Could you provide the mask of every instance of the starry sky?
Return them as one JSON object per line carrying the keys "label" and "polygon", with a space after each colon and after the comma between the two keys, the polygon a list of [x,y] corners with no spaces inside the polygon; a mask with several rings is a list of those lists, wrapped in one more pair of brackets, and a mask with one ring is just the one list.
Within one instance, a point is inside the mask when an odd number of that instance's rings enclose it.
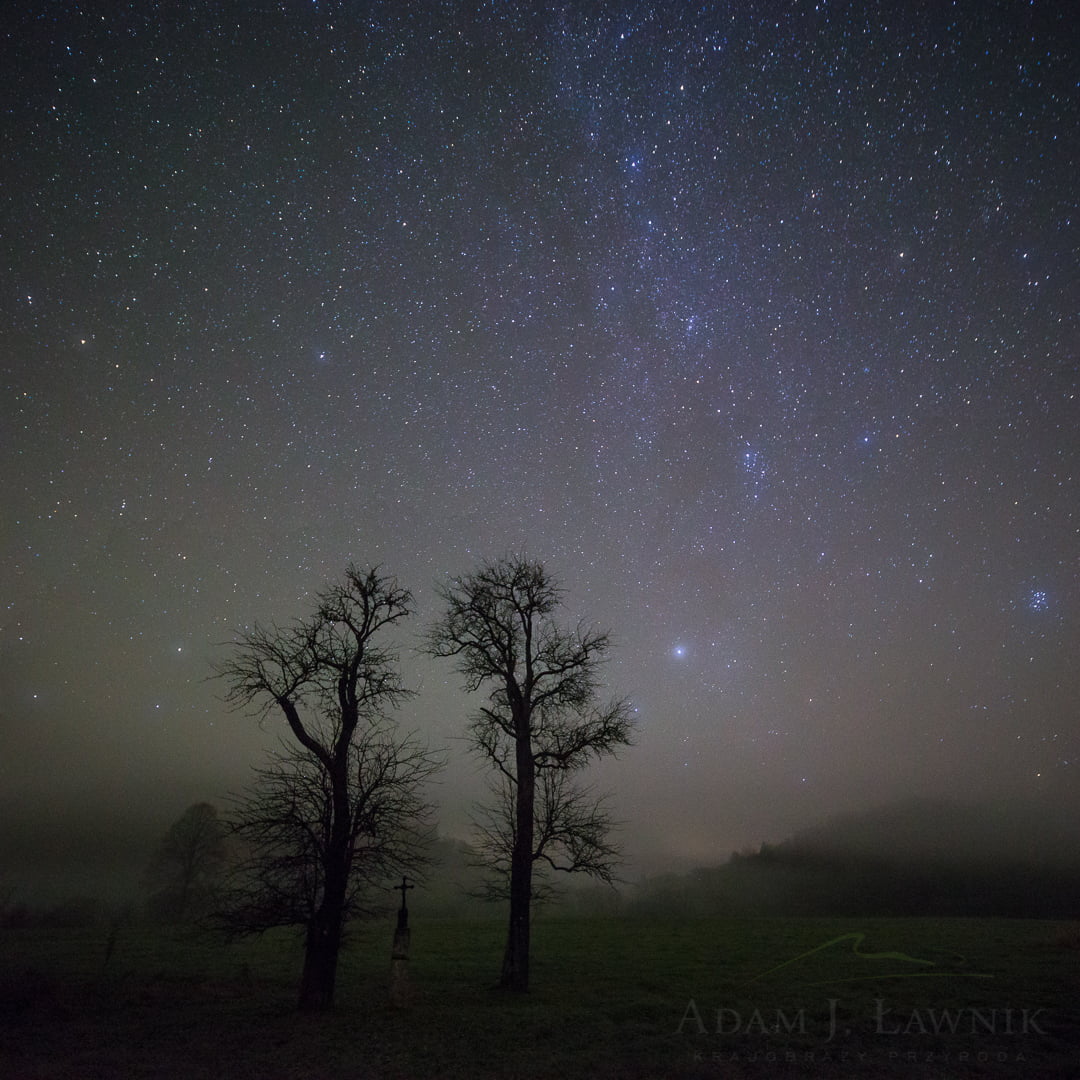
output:
{"label": "starry sky", "polygon": [[400,639],[404,672],[419,693],[400,718],[450,755],[437,797],[442,830],[460,835],[482,775],[460,740],[471,704],[451,666],[415,652],[437,608],[435,583],[510,550],[541,558],[566,587],[566,618],[608,626],[617,642],[604,676],[637,707],[637,746],[599,769],[633,858],[712,860],[836,813],[907,795],[1019,798],[1074,784],[1080,690],[1080,455],[1078,58],[1070,6],[1044,0],[636,2],[479,2],[83,3],[36,0],[7,14],[2,32],[0,529],[0,804],[10,821],[169,823],[191,802],[236,788],[276,734],[226,710],[209,670],[238,626],[296,618],[349,561],[380,564],[416,593],[416,614]]}

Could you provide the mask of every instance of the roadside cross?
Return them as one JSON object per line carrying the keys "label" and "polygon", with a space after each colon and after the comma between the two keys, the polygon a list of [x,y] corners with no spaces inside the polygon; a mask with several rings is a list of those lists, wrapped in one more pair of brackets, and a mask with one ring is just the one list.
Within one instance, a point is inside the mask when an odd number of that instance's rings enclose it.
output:
{"label": "roadside cross", "polygon": [[402,896],[393,943],[391,958],[390,1000],[393,1005],[400,1008],[408,1007],[411,999],[408,971],[408,961],[411,933],[408,927],[408,912],[406,902],[407,891],[414,887],[404,875],[400,885],[394,887],[394,891],[400,891]]}
{"label": "roadside cross", "polygon": [[406,891],[415,888],[414,884],[409,884],[406,876],[403,876],[401,884],[395,887],[395,891],[400,891],[402,895],[401,906],[398,913],[398,929],[403,929],[407,927],[408,919],[408,913],[406,903]]}

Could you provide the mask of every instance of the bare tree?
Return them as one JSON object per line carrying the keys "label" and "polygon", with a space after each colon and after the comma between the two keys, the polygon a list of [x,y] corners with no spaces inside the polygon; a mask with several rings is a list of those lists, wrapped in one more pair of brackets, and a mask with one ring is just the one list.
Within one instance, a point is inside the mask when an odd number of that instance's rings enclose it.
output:
{"label": "bare tree", "polygon": [[244,844],[240,867],[231,887],[232,915],[223,921],[233,932],[260,932],[274,925],[299,924],[305,928],[305,955],[299,995],[300,1008],[319,1011],[332,1006],[338,960],[346,918],[357,912],[364,885],[397,866],[414,866],[427,808],[420,790],[438,763],[413,740],[399,738],[389,720],[391,710],[409,695],[397,672],[396,656],[381,643],[387,632],[407,615],[411,594],[374,569],[363,572],[350,565],[343,582],[319,593],[314,614],[288,628],[256,628],[238,639],[230,656],[216,671],[229,684],[226,699],[235,707],[255,710],[263,721],[282,717],[292,741],[257,773],[254,785],[233,804],[232,827]]}
{"label": "bare tree", "polygon": [[219,884],[225,866],[226,854],[223,826],[214,807],[205,801],[191,805],[170,828],[158,846],[147,872],[147,886],[152,891],[151,904],[156,910],[170,919],[180,921],[205,912]]}
{"label": "bare tree", "polygon": [[534,894],[534,863],[567,872],[582,872],[610,881],[618,852],[608,839],[611,823],[601,801],[573,783],[573,776],[591,761],[629,744],[632,726],[629,704],[624,700],[599,701],[598,668],[610,646],[609,634],[578,625],[576,629],[562,628],[553,618],[561,602],[561,590],[541,564],[519,556],[487,562],[471,575],[455,578],[439,592],[447,608],[428,633],[427,648],[431,655],[456,658],[468,691],[488,690],[487,700],[471,723],[469,734],[472,745],[496,769],[495,803],[487,807],[480,823],[480,847],[493,869],[503,875],[510,904],[509,925],[500,984],[517,992],[529,989],[530,905]]}

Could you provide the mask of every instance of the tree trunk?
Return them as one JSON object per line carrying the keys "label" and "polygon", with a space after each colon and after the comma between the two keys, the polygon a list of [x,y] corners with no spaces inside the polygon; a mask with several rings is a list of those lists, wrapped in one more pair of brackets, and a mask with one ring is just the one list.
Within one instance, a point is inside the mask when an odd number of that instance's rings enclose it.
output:
{"label": "tree trunk", "polygon": [[532,756],[531,739],[527,736],[517,738],[516,755],[517,776],[515,838],[511,861],[509,926],[500,986],[518,992],[527,992],[529,979],[531,882],[533,863],[535,776],[535,764]]}
{"label": "tree trunk", "polygon": [[326,856],[324,891],[322,901],[309,926],[306,938],[304,963],[299,996],[299,1009],[306,1011],[327,1011],[333,1006],[337,967],[342,937],[348,869],[347,835],[336,829]]}
{"label": "tree trunk", "polygon": [[305,954],[298,1001],[299,1008],[304,1011],[317,1012],[330,1010],[333,1004],[338,956],[340,945],[340,929],[335,933],[331,927],[323,925],[323,914],[321,910],[308,931],[305,944]]}

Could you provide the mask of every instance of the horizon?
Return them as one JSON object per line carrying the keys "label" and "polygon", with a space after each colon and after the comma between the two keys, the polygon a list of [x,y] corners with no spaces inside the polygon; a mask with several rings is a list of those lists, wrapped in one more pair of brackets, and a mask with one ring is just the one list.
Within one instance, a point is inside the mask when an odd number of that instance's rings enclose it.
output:
{"label": "horizon", "polygon": [[[1064,790],[1047,794],[1042,807],[1019,803],[990,805],[954,799],[903,798],[812,821],[787,836],[767,838],[701,858],[661,852],[629,853],[616,870],[615,893],[630,894],[654,880],[724,867],[768,849],[775,851],[838,852],[861,858],[871,854],[885,864],[927,866],[948,862],[968,868],[986,864],[1011,869],[1027,863],[1080,871],[1080,823],[1076,792]],[[70,820],[11,822],[0,842],[0,883],[8,892],[7,902],[41,910],[74,899],[93,899],[111,907],[143,904],[150,898],[144,879],[152,857],[167,830],[189,806],[123,828],[121,822],[92,822],[90,830],[79,831]],[[555,881],[570,893],[595,886],[587,875],[556,875]],[[467,829],[458,834],[443,831],[436,821],[433,844],[470,845]],[[448,885],[438,862],[426,869],[428,889]],[[865,830],[883,825],[885,832],[873,835],[890,845],[878,850]],[[1058,814],[1049,820],[1032,816],[1033,810]],[[941,829],[959,824],[965,828],[958,836]],[[205,799],[212,806],[220,813],[226,809],[219,800]],[[372,882],[376,890],[386,883]]]}

